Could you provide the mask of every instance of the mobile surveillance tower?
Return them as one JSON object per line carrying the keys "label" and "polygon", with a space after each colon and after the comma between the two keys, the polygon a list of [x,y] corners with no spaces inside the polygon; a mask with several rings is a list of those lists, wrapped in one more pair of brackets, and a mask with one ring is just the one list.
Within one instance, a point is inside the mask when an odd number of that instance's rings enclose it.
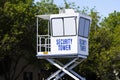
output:
{"label": "mobile surveillance tower", "polygon": [[[86,79],[82,77],[78,74],[72,70],[75,67],[79,64],[85,59],[86,59],[89,54],[88,51],[88,38],[90,27],[91,19],[89,16],[81,14],[76,12],[72,9],[66,9],[61,11],[60,10],[59,14],[42,15],[38,15],[36,16],[37,18],[37,57],[43,59],[45,59],[55,66],[61,70],[59,70],[57,71],[49,77],[48,76],[47,80],[57,80],[61,78],[64,74],[68,74],[71,77],[76,80],[84,80]],[[45,35],[39,35],[40,31],[39,27],[43,26],[41,24],[40,26],[40,21],[42,21],[42,19],[48,21],[48,26],[46,26],[48,31],[49,32]],[[55,60],[58,58],[71,58],[72,60],[66,64],[63,64],[58,61]]]}

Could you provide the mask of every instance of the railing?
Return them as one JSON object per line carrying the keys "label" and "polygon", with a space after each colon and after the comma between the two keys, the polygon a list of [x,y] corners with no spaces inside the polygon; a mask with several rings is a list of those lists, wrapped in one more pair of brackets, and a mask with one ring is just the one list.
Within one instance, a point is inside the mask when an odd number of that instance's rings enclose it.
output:
{"label": "railing", "polygon": [[37,52],[49,52],[51,49],[51,47],[50,42],[51,44],[50,36],[48,35],[38,35],[37,38]]}

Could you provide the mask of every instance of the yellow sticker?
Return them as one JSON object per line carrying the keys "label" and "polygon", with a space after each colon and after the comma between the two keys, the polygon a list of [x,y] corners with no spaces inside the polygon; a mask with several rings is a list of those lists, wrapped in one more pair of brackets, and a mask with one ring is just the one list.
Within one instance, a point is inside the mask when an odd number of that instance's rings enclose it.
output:
{"label": "yellow sticker", "polygon": [[43,52],[43,54],[48,54],[48,52]]}

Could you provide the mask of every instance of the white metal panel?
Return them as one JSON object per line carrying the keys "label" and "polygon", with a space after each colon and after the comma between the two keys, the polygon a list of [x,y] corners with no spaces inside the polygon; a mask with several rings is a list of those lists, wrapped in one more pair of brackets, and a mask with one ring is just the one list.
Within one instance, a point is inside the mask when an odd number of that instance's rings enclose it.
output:
{"label": "white metal panel", "polygon": [[75,55],[77,54],[77,36],[73,36],[71,37],[52,37],[51,40],[51,54],[56,55],[64,55],[62,56],[66,55],[70,55],[68,54]]}
{"label": "white metal panel", "polygon": [[73,18],[64,18],[64,23],[65,35],[76,35],[76,24],[75,17],[71,17]]}

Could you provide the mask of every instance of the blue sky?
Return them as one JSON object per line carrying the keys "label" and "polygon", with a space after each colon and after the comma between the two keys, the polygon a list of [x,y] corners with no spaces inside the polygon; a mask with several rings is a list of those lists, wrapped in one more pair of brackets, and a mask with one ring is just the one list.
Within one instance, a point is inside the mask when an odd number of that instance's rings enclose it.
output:
{"label": "blue sky", "polygon": [[[111,13],[115,10],[120,12],[120,0],[65,0],[68,2],[73,2],[76,4],[74,5],[80,6],[81,11],[83,8],[84,7],[89,7],[87,8],[91,9],[95,7],[96,11],[100,13],[98,14],[103,17],[107,17],[109,13]],[[54,3],[58,5],[59,6],[63,5],[64,7],[64,2],[63,4],[64,0],[54,0]],[[41,1],[39,0],[34,0],[37,1]]]}

